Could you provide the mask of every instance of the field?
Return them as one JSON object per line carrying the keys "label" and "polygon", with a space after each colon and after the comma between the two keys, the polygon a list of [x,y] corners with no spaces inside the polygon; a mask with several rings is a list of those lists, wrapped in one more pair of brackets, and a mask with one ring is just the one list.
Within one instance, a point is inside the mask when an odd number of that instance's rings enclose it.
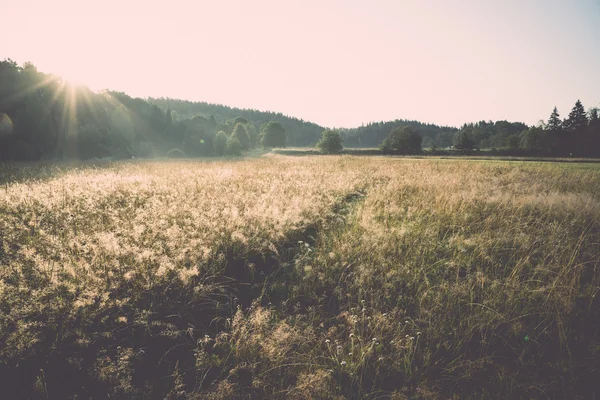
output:
{"label": "field", "polygon": [[246,399],[251,398],[309,399],[590,398],[600,396],[600,168],[595,164],[387,158],[383,157],[265,155],[249,159],[205,161],[148,161],[77,165],[16,165],[0,167],[0,392],[2,398]]}

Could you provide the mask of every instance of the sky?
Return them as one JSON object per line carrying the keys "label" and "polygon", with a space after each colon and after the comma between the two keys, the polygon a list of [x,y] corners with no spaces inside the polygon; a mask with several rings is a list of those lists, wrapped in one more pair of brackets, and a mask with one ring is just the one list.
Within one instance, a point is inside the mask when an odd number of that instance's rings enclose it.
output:
{"label": "sky", "polygon": [[97,90],[108,89],[122,91],[134,97],[171,97],[282,113],[330,127],[353,127],[375,121],[407,119],[452,126],[482,120],[510,120],[533,124],[547,118],[555,105],[564,118],[579,98],[586,107],[600,106],[600,0],[404,0],[313,0],[291,1],[281,0],[199,1],[108,0],[100,1],[68,0],[0,0],[0,59],[9,58],[20,63],[30,61],[43,72],[54,73]]}

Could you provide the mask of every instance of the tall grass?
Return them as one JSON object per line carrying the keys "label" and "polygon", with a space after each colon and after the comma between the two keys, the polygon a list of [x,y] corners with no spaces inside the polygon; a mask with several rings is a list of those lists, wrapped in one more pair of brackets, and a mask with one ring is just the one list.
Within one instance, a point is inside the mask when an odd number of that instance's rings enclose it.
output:
{"label": "tall grass", "polygon": [[600,394],[596,381],[599,355],[600,169],[548,164],[467,161],[336,157],[289,158],[272,155],[250,160],[119,163],[102,166],[31,167],[1,171],[5,184],[0,191],[0,343],[0,371],[7,394],[13,397],[224,398],[586,398]]}

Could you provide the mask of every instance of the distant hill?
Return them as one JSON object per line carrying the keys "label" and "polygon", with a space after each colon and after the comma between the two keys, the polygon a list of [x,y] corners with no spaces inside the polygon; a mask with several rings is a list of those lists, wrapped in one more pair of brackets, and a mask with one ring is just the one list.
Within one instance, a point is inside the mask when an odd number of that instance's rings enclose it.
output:
{"label": "distant hill", "polygon": [[213,104],[205,102],[195,102],[184,100],[165,98],[148,98],[147,101],[158,106],[164,111],[168,109],[176,112],[176,118],[180,120],[191,119],[198,116],[208,119],[212,116],[219,125],[226,126],[228,121],[232,121],[239,117],[243,117],[258,129],[264,124],[270,121],[278,121],[285,128],[288,141],[288,146],[296,146],[300,147],[309,146],[314,146],[321,136],[321,134],[326,128],[313,123],[279,113],[249,109],[241,109],[218,104]]}

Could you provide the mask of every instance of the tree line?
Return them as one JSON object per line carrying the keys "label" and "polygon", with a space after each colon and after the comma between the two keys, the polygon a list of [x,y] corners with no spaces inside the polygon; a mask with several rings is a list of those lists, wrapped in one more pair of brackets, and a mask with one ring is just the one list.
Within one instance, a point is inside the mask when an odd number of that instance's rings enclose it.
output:
{"label": "tree line", "polygon": [[565,119],[561,119],[555,107],[547,121],[531,127],[519,122],[506,121],[466,123],[459,128],[405,120],[375,122],[352,129],[329,130],[313,123],[275,113],[233,108],[209,103],[160,98],[133,98],[124,93],[113,91],[93,92],[86,87],[71,85],[59,77],[41,72],[30,62],[21,66],[9,59],[0,62],[0,160],[78,159],[178,156],[188,157],[234,155],[255,147],[316,146],[324,153],[340,153],[344,147],[378,147],[385,153],[418,154],[423,147],[433,152],[451,149],[466,152],[479,149],[496,149],[507,154],[550,156],[600,157],[600,124],[597,107],[587,110],[579,100]]}
{"label": "tree line", "polygon": [[387,135],[378,145],[382,152],[398,154],[420,154],[425,146],[431,154],[443,150],[455,150],[466,152],[482,149],[492,149],[506,154],[521,155],[592,157],[600,157],[600,120],[598,108],[591,108],[587,113],[581,101],[577,100],[569,115],[563,120],[555,106],[547,122],[541,122],[536,126],[529,127],[523,123],[506,121],[469,123],[464,125],[459,129],[420,123],[416,121],[397,120],[385,123],[375,123],[352,130],[344,130],[333,132],[337,135],[334,141],[332,131],[324,131],[322,140],[317,145],[323,153],[341,152],[341,141],[357,144],[357,138],[374,138],[381,137],[387,128]]}
{"label": "tree line", "polygon": [[268,120],[259,125],[241,116],[227,118],[223,115],[195,115],[189,118],[183,118],[168,105],[156,104],[147,99],[133,98],[122,92],[106,91],[95,93],[85,87],[72,85],[57,76],[40,72],[29,62],[20,67],[15,61],[8,59],[0,62],[0,160],[30,161],[44,159],[87,159],[176,156],[196,157],[203,156],[238,155],[244,150],[261,145],[265,147],[282,147],[287,145],[287,132],[279,121]]}
{"label": "tree line", "polygon": [[526,153],[531,155],[550,156],[600,157],[600,121],[598,108],[591,108],[587,113],[581,101],[577,100],[571,111],[565,119],[561,119],[556,106],[552,111],[547,121],[542,121],[536,126],[528,127],[520,123],[506,124],[502,123],[499,132],[491,130],[492,124],[483,121],[475,124],[466,124],[453,136],[453,145],[456,149],[466,151],[484,148],[492,148],[503,149],[508,153]]}
{"label": "tree line", "polygon": [[[184,100],[165,98],[147,98],[150,103],[160,106],[163,110],[169,108],[178,119],[184,120],[193,118],[196,116],[213,117],[220,121],[225,125],[227,120],[232,120],[240,116],[253,125],[259,127],[271,121],[278,121],[286,131],[287,145],[299,147],[314,146],[320,137],[325,128],[314,123],[282,114],[283,113],[267,112],[251,109],[242,109],[204,102],[195,102]],[[225,126],[218,128],[226,132]]]}

